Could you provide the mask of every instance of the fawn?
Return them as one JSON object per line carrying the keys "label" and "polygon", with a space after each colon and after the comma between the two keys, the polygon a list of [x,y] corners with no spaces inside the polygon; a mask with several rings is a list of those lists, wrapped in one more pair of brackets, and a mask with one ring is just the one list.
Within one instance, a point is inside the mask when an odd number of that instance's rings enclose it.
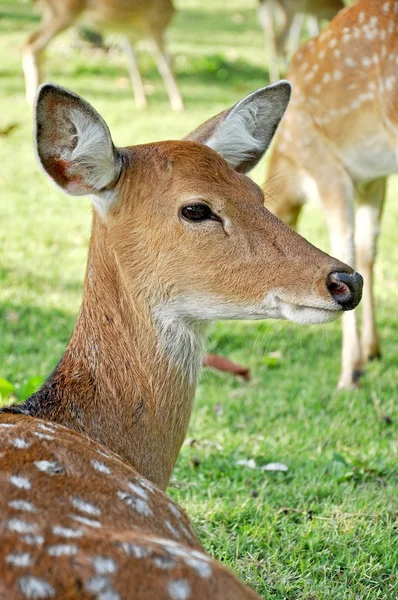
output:
{"label": "fawn", "polygon": [[148,104],[133,45],[137,39],[147,38],[159,72],[162,78],[173,111],[183,111],[183,102],[164,47],[164,33],[172,18],[175,11],[172,0],[40,0],[38,4],[42,13],[42,20],[38,28],[29,38],[24,51],[23,62],[26,96],[29,104],[33,104],[37,89],[41,81],[41,71],[42,53],[54,37],[74,24],[82,17],[101,30],[110,30],[121,34],[121,44],[126,53],[129,72],[137,108],[145,108]]}
{"label": "fawn", "polygon": [[200,126],[183,141],[169,141],[116,149],[104,120],[84,99],[58,86],[47,83],[40,88],[36,106],[36,150],[43,169],[59,187],[71,195],[91,195],[94,213],[82,306],[71,340],[60,362],[41,389],[21,405],[0,410],[0,502],[2,527],[0,550],[0,594],[9,600],[52,598],[115,600],[134,598],[233,600],[259,598],[223,566],[206,555],[182,510],[165,494],[190,418],[207,325],[213,319],[248,319],[283,318],[305,324],[329,322],[361,301],[362,277],[344,264],[315,248],[264,208],[262,190],[244,174],[258,162],[270,142],[291,96],[289,83],[283,82],[258,90]]}
{"label": "fawn", "polygon": [[[364,360],[380,357],[380,347],[375,318],[373,287],[373,268],[388,175],[398,172],[398,78],[397,74],[398,52],[398,3],[359,0],[341,12],[318,38],[309,42],[295,55],[288,75],[293,84],[292,101],[277,136],[267,179],[275,184],[270,187],[277,196],[274,212],[291,226],[295,226],[302,206],[308,197],[319,196],[328,226],[333,254],[351,265],[355,264],[355,251],[358,267],[364,277],[364,290],[362,340],[359,339],[355,312],[344,315],[343,322],[342,370],[339,385],[343,388],[354,387],[362,373]],[[358,205],[354,224],[355,199]]]}

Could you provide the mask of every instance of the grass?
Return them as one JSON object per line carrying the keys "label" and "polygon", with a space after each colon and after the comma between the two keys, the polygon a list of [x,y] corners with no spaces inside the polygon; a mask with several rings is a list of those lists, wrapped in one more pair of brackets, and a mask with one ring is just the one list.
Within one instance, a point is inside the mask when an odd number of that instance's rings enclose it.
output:
{"label": "grass", "polygon": [[[339,369],[340,335],[339,324],[304,328],[284,323],[221,323],[214,326],[208,347],[252,367],[253,381],[244,384],[225,375],[204,371],[199,388],[187,444],[183,446],[169,493],[187,509],[208,552],[227,564],[265,599],[368,600],[395,598],[398,548],[396,543],[397,475],[396,399],[398,390],[398,326],[396,310],[398,267],[395,255],[398,224],[397,179],[391,180],[376,275],[378,317],[383,347],[383,362],[370,364],[361,388],[353,392],[335,392]],[[37,20],[28,1],[3,0],[0,4],[0,131],[14,123],[18,126],[7,136],[0,137],[0,375],[15,384],[17,393],[23,396],[28,379],[48,374],[60,357],[72,331],[80,301],[90,223],[90,208],[88,199],[65,197],[48,183],[37,167],[32,150],[30,113],[25,104],[20,60],[22,44]],[[87,97],[106,118],[118,145],[182,136],[206,119],[268,80],[264,64],[262,34],[256,23],[255,1],[179,0],[180,11],[170,31],[170,46],[176,57],[176,70],[187,108],[183,115],[170,114],[163,89],[149,57],[141,55],[151,103],[148,112],[136,112],[126,76],[123,56],[114,51],[109,57],[76,44],[76,35],[67,31],[52,44],[46,67],[52,79]],[[312,241],[327,249],[325,226],[319,208],[312,205],[305,210],[301,230]],[[288,465],[287,474],[262,471],[260,466],[277,461]],[[265,165],[261,164],[254,173],[255,180],[263,181]],[[257,469],[237,463],[253,458]]]}

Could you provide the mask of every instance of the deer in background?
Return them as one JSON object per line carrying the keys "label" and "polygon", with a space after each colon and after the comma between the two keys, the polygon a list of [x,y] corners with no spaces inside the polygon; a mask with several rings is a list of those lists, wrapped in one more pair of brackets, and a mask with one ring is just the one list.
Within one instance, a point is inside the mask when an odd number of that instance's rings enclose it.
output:
{"label": "deer in background", "polygon": [[[344,6],[343,0],[260,0],[258,12],[260,23],[264,31],[269,67],[269,74],[271,82],[279,79],[280,75],[278,60],[281,56],[286,66],[289,56],[299,48],[301,31],[306,20],[308,29],[311,36],[315,36],[319,33],[321,19],[331,20]],[[277,32],[278,26],[277,19],[278,13],[283,23],[281,30]]]}
{"label": "deer in background", "polygon": [[[363,320],[361,342],[359,338],[355,311],[343,316],[343,332],[342,369],[339,386],[345,389],[354,386],[362,372],[364,361],[380,357],[380,345],[376,326],[373,287],[373,268],[388,175],[398,172],[398,2],[359,0],[339,14],[318,38],[309,42],[295,55],[288,75],[293,84],[292,100],[276,139],[267,177],[270,183],[267,189],[276,199],[273,209],[276,214],[294,228],[304,202],[311,196],[318,196],[322,205],[329,231],[332,253],[352,266],[356,263],[364,278]],[[354,215],[357,200],[356,221]]]}
{"label": "deer in background", "polygon": [[20,600],[37,598],[100,599],[238,600],[259,598],[220,564],[206,555],[183,512],[164,494],[189,424],[207,324],[212,320],[282,318],[305,324],[326,322],[355,307],[361,298],[362,277],[344,264],[315,248],[264,208],[262,190],[244,174],[261,159],[284,112],[290,96],[290,85],[285,81],[256,91],[231,108],[207,121],[182,141],[170,141],[116,149],[104,120],[84,99],[51,83],[41,86],[36,107],[36,144],[39,160],[46,173],[62,189],[71,195],[91,195],[94,212],[82,307],[66,352],[44,386],[21,405],[0,410],[0,563],[2,567],[0,590],[5,597]]}
{"label": "deer in background", "polygon": [[145,92],[134,49],[134,43],[139,39],[144,38],[149,40],[150,48],[163,81],[173,111],[183,111],[183,102],[164,47],[164,33],[176,10],[170,0],[36,0],[42,13],[42,20],[38,28],[29,38],[24,50],[23,65],[27,101],[32,105],[41,79],[42,52],[55,36],[73,25],[82,18],[86,20],[96,28],[121,34],[121,44],[126,53],[129,72],[137,108],[145,108],[147,104]]}

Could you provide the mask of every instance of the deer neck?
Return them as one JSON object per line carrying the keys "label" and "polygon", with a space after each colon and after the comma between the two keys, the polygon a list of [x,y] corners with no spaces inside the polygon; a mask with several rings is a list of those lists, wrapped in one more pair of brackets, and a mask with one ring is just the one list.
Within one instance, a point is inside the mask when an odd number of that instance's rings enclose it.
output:
{"label": "deer neck", "polygon": [[188,427],[202,354],[201,350],[204,333],[202,326],[181,321],[169,314],[164,319],[158,306],[149,305],[150,291],[140,290],[137,277],[137,293],[131,293],[131,281],[127,289],[115,252],[109,248],[105,226],[95,217],[91,240],[82,307],[69,345],[60,363],[48,381],[38,393],[33,414],[55,421],[72,428],[97,441],[119,455],[143,475],[163,489],[167,486]]}

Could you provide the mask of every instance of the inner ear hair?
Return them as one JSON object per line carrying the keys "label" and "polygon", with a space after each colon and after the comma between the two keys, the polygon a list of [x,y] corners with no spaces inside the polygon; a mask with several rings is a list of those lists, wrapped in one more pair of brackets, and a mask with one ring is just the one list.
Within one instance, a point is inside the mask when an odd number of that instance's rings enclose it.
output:
{"label": "inner ear hair", "polygon": [[39,161],[44,170],[57,185],[66,192],[73,195],[101,194],[103,190],[108,191],[119,178],[123,162],[120,154],[114,145],[106,123],[90,104],[74,93],[52,84],[44,84],[39,91],[36,106],[36,148]]}

